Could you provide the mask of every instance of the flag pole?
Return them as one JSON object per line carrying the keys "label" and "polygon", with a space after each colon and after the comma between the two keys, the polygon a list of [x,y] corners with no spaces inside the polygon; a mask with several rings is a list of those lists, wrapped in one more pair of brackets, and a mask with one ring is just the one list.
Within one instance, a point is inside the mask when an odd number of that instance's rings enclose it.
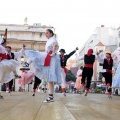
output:
{"label": "flag pole", "polygon": [[7,29],[6,27],[4,35],[4,39],[7,40]]}

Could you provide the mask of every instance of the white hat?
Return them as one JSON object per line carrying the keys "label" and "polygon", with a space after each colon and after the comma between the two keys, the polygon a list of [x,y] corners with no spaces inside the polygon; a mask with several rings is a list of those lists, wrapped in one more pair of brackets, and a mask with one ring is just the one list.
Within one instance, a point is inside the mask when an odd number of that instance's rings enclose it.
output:
{"label": "white hat", "polygon": [[4,41],[4,39],[2,38],[0,38],[0,43],[1,45]]}

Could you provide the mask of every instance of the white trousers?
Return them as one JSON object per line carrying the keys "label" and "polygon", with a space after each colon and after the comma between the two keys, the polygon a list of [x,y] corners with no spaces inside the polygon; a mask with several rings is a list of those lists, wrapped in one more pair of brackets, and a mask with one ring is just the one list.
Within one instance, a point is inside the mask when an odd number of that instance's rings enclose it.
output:
{"label": "white trousers", "polygon": [[61,84],[62,88],[65,88],[66,86],[66,80],[65,82],[66,77],[66,73],[65,73],[63,68],[61,68],[61,73],[62,83]]}

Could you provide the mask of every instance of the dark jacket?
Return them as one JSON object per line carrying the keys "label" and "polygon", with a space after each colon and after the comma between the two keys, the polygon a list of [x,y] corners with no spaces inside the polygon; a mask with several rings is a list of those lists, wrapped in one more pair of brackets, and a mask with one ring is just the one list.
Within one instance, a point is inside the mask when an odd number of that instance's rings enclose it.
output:
{"label": "dark jacket", "polygon": [[77,51],[75,50],[70,53],[66,55],[64,55],[64,59],[63,61],[61,54],[60,56],[61,66],[64,66],[65,68],[68,58],[69,58]]}
{"label": "dark jacket", "polygon": [[104,69],[112,70],[113,64],[113,59],[110,60],[110,66],[108,63],[107,59],[104,59],[103,68]]}
{"label": "dark jacket", "polygon": [[87,64],[94,64],[95,60],[95,55],[88,56],[87,53],[84,57],[84,63]]}
{"label": "dark jacket", "polygon": [[8,55],[8,60],[13,59],[14,59],[14,53],[11,52],[11,58],[8,54],[7,57]]}

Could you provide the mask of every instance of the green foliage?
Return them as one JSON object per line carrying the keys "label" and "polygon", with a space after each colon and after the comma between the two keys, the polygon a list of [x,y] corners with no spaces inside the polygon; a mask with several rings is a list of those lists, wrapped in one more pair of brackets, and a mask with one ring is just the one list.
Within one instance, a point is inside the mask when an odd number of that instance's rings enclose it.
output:
{"label": "green foliage", "polygon": [[95,93],[102,93],[102,88],[96,88],[95,91]]}
{"label": "green foliage", "polygon": [[66,81],[69,82],[67,81],[71,81],[75,82],[76,80],[76,76],[69,70],[68,69],[68,74],[66,76]]}

